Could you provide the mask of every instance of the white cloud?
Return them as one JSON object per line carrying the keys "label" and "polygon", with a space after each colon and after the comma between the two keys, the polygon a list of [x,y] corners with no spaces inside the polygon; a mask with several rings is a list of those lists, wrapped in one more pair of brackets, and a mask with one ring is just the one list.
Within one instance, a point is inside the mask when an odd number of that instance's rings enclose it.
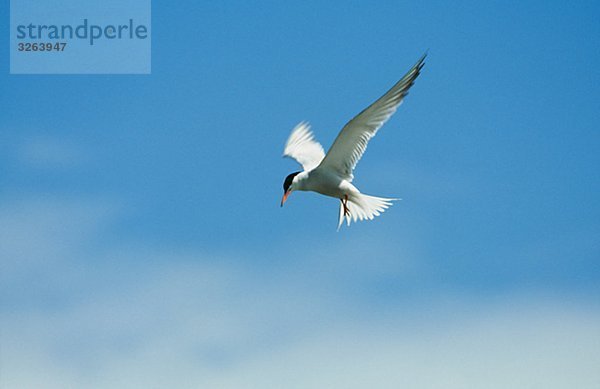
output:
{"label": "white cloud", "polygon": [[[463,388],[467,387],[596,388],[600,379],[600,306],[587,301],[571,302],[542,294],[520,293],[496,299],[475,299],[448,291],[440,291],[416,303],[390,302],[385,311],[354,300],[351,281],[390,272],[403,279],[418,270],[415,257],[407,251],[407,261],[399,265],[387,262],[368,264],[364,252],[328,247],[331,257],[282,261],[278,267],[256,266],[257,261],[246,254],[215,255],[192,249],[174,252],[147,247],[105,247],[97,252],[90,243],[112,210],[101,202],[24,201],[0,209],[0,231],[11,255],[29,261],[26,267],[7,266],[5,278],[20,273],[20,287],[39,288],[28,276],[40,265],[48,278],[61,280],[44,286],[46,291],[67,288],[45,304],[4,304],[1,323],[0,384],[1,388],[129,388],[133,387],[178,388],[218,387],[223,388],[357,388],[372,387]],[[66,226],[54,227],[66,214],[71,215]]]}
{"label": "white cloud", "polygon": [[473,315],[455,315],[439,312],[432,314],[434,322],[414,322],[406,327],[403,316],[414,317],[418,312],[404,312],[389,320],[365,320],[357,324],[342,321],[333,327],[277,352],[258,359],[235,371],[217,378],[208,386],[228,387],[266,387],[304,388],[308,387],[353,388],[375,387],[380,388],[414,387],[421,388],[457,388],[474,387],[497,388],[517,387],[548,388],[595,388],[600,379],[597,367],[600,362],[599,314],[553,304],[541,311],[536,308],[540,301],[529,301],[518,307],[511,307],[513,302],[506,302],[497,306],[473,306],[480,311]]}
{"label": "white cloud", "polygon": [[470,304],[455,312],[443,305],[431,308],[399,310],[383,317],[366,312],[363,318],[348,315],[345,308],[314,298],[315,291],[287,290],[280,285],[260,286],[235,274],[196,267],[175,265],[180,268],[156,280],[156,275],[139,281],[135,286],[118,288],[112,295],[105,295],[63,312],[24,314],[5,317],[3,321],[3,388],[45,387],[129,388],[134,387],[305,388],[309,387],[350,388],[377,387],[461,388],[470,387],[595,388],[600,379],[600,312],[587,306],[576,306],[522,296],[493,304]]}

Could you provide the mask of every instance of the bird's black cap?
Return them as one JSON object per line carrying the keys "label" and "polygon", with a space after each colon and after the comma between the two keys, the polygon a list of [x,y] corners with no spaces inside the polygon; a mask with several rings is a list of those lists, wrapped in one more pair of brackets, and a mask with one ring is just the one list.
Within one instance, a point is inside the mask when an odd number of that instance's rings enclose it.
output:
{"label": "bird's black cap", "polygon": [[301,172],[298,172],[300,171],[289,174],[285,179],[283,185],[284,192],[287,192],[288,188],[290,187],[295,176]]}

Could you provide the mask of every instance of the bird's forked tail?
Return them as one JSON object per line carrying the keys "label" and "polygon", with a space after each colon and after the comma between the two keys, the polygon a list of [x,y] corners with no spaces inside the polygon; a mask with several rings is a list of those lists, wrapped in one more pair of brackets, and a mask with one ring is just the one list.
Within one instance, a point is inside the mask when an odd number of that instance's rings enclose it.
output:
{"label": "bird's forked tail", "polygon": [[392,202],[399,199],[384,198],[366,195],[361,193],[351,196],[346,203],[347,212],[345,212],[343,201],[340,204],[340,210],[338,224],[338,231],[345,219],[348,226],[349,226],[352,220],[354,222],[368,219],[371,220],[382,213],[393,204]]}

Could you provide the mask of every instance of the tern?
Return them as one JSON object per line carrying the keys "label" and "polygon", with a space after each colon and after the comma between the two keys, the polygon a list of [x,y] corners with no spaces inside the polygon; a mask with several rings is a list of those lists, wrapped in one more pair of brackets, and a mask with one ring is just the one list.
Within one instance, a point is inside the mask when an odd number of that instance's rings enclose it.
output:
{"label": "tern", "polygon": [[345,219],[348,226],[353,221],[371,220],[385,211],[397,199],[377,197],[363,194],[352,184],[354,168],[364,153],[370,140],[399,107],[424,65],[426,53],[390,90],[347,123],[342,129],[326,155],[322,146],[315,139],[307,122],[300,122],[292,131],[285,145],[283,156],[294,159],[302,166],[303,170],[289,174],[285,179],[283,185],[284,192],[281,202],[282,207],[293,191],[311,191],[339,199],[340,203],[338,222],[338,231]]}

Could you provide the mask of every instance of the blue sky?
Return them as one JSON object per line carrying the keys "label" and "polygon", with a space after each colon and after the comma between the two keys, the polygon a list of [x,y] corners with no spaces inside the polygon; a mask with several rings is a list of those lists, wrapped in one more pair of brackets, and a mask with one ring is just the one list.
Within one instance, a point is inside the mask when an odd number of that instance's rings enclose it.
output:
{"label": "blue sky", "polygon": [[[29,76],[9,75],[8,37],[0,66],[0,290],[2,297],[0,381],[3,387],[400,387],[598,387],[600,357],[600,232],[599,175],[600,70],[598,3],[530,2],[511,3],[445,2],[294,3],[152,4],[152,75]],[[298,168],[293,161],[280,159],[284,143],[293,126],[306,119],[326,149],[347,121],[393,85],[428,50],[426,65],[403,105],[373,140],[355,172],[355,184],[366,194],[403,198],[381,217],[336,231],[338,201],[308,193],[294,193],[282,210],[279,206],[284,176]],[[7,38],[10,26],[2,22],[0,32]],[[3,4],[0,13],[8,21],[8,4]]]}

